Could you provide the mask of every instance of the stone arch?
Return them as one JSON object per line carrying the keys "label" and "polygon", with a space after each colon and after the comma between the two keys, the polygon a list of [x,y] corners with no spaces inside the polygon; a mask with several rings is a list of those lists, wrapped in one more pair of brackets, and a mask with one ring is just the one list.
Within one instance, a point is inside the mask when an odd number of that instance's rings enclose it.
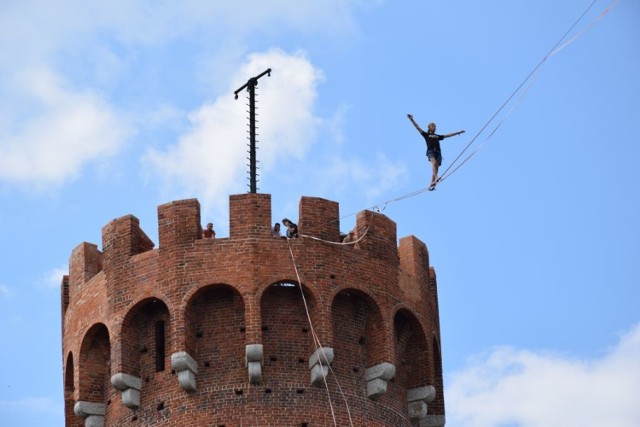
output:
{"label": "stone arch", "polygon": [[292,287],[297,289],[298,294],[300,293],[299,286],[301,286],[303,290],[305,298],[310,309],[316,305],[317,299],[316,295],[311,288],[304,284],[300,284],[296,279],[286,278],[277,280],[265,285],[261,286],[256,293],[256,299],[261,302],[264,295],[267,291],[270,291],[274,287],[282,286],[287,287]]}
{"label": "stone arch", "polygon": [[155,374],[170,371],[170,365],[169,361],[170,353],[168,346],[170,326],[170,316],[168,308],[164,301],[154,297],[149,297],[138,302],[130,308],[123,320],[121,330],[121,372],[143,379],[143,384],[155,381]]}
{"label": "stone arch", "polygon": [[244,363],[245,341],[246,330],[245,323],[245,306],[243,298],[235,288],[229,285],[221,284],[202,286],[186,303],[185,315],[186,352],[196,360],[198,365],[198,387],[213,387],[216,383],[231,384],[238,384],[246,382],[246,371]]}
{"label": "stone arch", "polygon": [[[110,341],[108,328],[102,323],[96,323],[87,331],[82,341],[78,363],[79,377],[78,386],[79,400],[84,401],[104,404],[107,400],[110,391],[111,361]],[[72,358],[70,363],[73,365]]]}
{"label": "stone arch", "polygon": [[308,357],[315,350],[315,346],[304,302],[301,293],[301,288],[307,303],[307,307],[313,323],[313,313],[316,303],[316,299],[308,288],[294,281],[280,281],[271,284],[263,290],[260,300],[262,337],[264,357],[264,376],[267,382],[281,383],[297,381],[301,383],[307,383],[309,374],[308,367]]}
{"label": "stone arch", "polygon": [[429,356],[427,339],[422,326],[416,316],[409,310],[405,308],[401,308],[396,313],[394,317],[394,338],[396,361],[396,382],[402,390],[406,390],[429,385]]}

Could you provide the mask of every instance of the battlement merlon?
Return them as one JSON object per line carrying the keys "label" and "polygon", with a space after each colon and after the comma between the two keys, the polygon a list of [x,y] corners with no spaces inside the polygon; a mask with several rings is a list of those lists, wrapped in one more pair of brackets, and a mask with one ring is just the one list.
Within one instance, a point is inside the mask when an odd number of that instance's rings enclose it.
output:
{"label": "battlement merlon", "polygon": [[339,241],[340,235],[339,204],[336,202],[321,198],[313,197],[302,197],[299,206],[299,215],[298,224],[300,233],[321,239],[334,242]]}
{"label": "battlement merlon", "polygon": [[396,223],[383,214],[366,210],[357,214],[356,221],[356,238],[359,239],[366,234],[366,235],[358,244],[361,249],[367,251],[374,257],[387,262],[391,265],[398,265],[398,252]]}
{"label": "battlement merlon", "polygon": [[429,267],[429,288],[431,295],[430,297],[434,304],[435,314],[435,318],[438,330],[440,330],[439,317],[439,307],[438,296],[436,271],[433,267]]}
{"label": "battlement merlon", "polygon": [[200,204],[196,198],[175,201],[158,206],[159,248],[163,251],[173,247],[191,244],[202,236]]}
{"label": "battlement merlon", "polygon": [[103,248],[102,257],[104,270],[107,271],[111,268],[117,268],[128,260],[131,256],[139,254],[153,249],[154,244],[151,240],[140,227],[138,218],[132,215],[127,215],[111,221],[102,228],[102,240]]}
{"label": "battlement merlon", "polygon": [[69,283],[74,285],[85,283],[102,270],[102,254],[98,249],[97,245],[88,242],[84,242],[73,248],[69,261]]}
{"label": "battlement merlon", "polygon": [[410,235],[400,239],[399,244],[399,250],[400,266],[402,270],[408,273],[420,283],[428,284],[430,279],[429,266],[429,254],[426,244],[414,236]]}
{"label": "battlement merlon", "polygon": [[271,237],[271,194],[247,193],[248,194],[231,195],[229,199],[230,209],[230,238],[234,239]]}
{"label": "battlement merlon", "polygon": [[64,317],[66,313],[70,301],[69,294],[69,275],[64,275],[61,280],[60,290],[61,294],[61,309],[63,321],[64,324]]}

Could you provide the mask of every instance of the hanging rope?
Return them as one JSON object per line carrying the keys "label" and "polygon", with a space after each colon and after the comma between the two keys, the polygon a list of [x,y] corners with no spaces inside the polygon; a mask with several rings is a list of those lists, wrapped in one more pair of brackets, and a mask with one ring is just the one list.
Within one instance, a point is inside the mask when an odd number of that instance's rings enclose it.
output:
{"label": "hanging rope", "polygon": [[[325,361],[329,361],[323,348],[313,326],[307,302],[302,287],[299,273],[289,238],[287,238],[288,245],[297,279],[305,309],[306,315],[308,320],[316,351],[320,351]],[[345,403],[350,424],[351,427],[353,427],[353,423],[348,402],[344,394],[337,378],[329,363],[328,368],[331,372],[340,393]],[[337,422],[326,377],[323,371],[322,375],[334,424],[337,427]]]}

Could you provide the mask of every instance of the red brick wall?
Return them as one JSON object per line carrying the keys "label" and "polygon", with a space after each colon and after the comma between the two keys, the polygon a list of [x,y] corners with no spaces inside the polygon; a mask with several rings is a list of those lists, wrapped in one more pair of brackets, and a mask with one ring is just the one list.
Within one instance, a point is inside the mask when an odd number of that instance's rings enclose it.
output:
{"label": "red brick wall", "polygon": [[[349,411],[354,425],[411,426],[407,416],[406,388],[434,382],[441,394],[441,369],[432,338],[440,339],[435,274],[429,267],[426,246],[413,236],[401,240],[398,248],[395,223],[382,214],[366,211],[356,216],[357,237],[364,236],[357,246],[343,246],[303,237],[290,241],[270,238],[272,221],[270,196],[261,193],[230,196],[230,238],[202,239],[200,207],[196,199],[171,202],[158,207],[160,249],[155,248],[132,215],[113,220],[103,228],[103,250],[84,242],[71,253],[69,281],[63,281],[63,356],[71,353],[81,355],[73,367],[74,388],[65,381],[65,403],[84,400],[106,403],[106,426],[229,426],[250,425],[273,426],[332,425],[331,402],[339,425],[349,425]],[[301,234],[336,243],[340,232],[338,203],[322,199],[304,197],[300,205],[300,218],[289,218],[298,223]],[[308,358],[315,349],[297,278],[305,292],[312,324],[322,345],[335,348],[334,364],[328,377],[329,397],[323,386],[311,386]],[[110,376],[121,371],[143,378],[140,408],[132,410],[122,405],[120,395],[109,384]],[[367,398],[364,369],[382,362],[394,363],[399,374],[389,383],[387,393],[375,399]],[[188,393],[181,389],[170,363],[170,354],[185,350],[198,362],[197,391]],[[264,344],[263,382],[258,386],[249,385],[244,357],[246,344]],[[159,320],[165,323],[165,371],[156,372],[156,324]],[[102,391],[86,375],[103,360],[102,372],[98,368]],[[76,417],[67,411],[67,425],[79,425]],[[438,410],[444,413],[444,400],[439,401]]]}
{"label": "red brick wall", "polygon": [[247,375],[244,364],[245,344],[244,309],[241,297],[233,288],[222,285],[216,285],[200,290],[189,309],[192,321],[188,326],[193,343],[190,354],[199,362],[197,379],[199,388],[207,388],[214,387],[219,384],[240,384],[244,382]]}
{"label": "red brick wall", "polygon": [[263,385],[268,388],[277,389],[279,384],[288,382],[304,386],[309,382],[308,356],[313,345],[307,317],[301,296],[299,287],[282,284],[276,284],[271,286],[263,293],[261,302],[262,324],[262,339],[264,354]]}
{"label": "red brick wall", "polygon": [[435,337],[433,339],[432,349],[433,353],[432,358],[434,366],[434,385],[436,389],[436,397],[429,407],[433,410],[432,414],[445,415],[445,404],[443,390],[443,378],[441,354],[440,347]]}

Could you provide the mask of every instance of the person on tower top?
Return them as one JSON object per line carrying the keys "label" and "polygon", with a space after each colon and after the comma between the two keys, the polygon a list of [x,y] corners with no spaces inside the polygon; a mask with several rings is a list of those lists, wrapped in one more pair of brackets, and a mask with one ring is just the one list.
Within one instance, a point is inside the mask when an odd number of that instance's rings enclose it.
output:
{"label": "person on tower top", "polygon": [[274,226],[271,231],[271,235],[275,238],[282,237],[281,234],[281,228],[280,223],[275,222]]}
{"label": "person on tower top", "polygon": [[213,223],[208,223],[205,230],[203,232],[204,237],[208,239],[214,239],[216,234],[213,228]]}
{"label": "person on tower top", "polygon": [[407,116],[411,122],[424,138],[427,145],[427,156],[428,160],[432,165],[432,180],[429,189],[431,191],[435,189],[436,184],[439,180],[438,175],[438,170],[442,162],[442,157],[440,145],[441,140],[464,133],[466,131],[463,130],[443,135],[436,134],[436,124],[432,122],[428,124],[428,130],[425,132],[415,121],[412,114],[407,114]]}
{"label": "person on tower top", "polygon": [[282,221],[282,223],[287,229],[286,233],[286,237],[290,239],[293,238],[298,238],[298,229],[297,225],[285,217]]}

